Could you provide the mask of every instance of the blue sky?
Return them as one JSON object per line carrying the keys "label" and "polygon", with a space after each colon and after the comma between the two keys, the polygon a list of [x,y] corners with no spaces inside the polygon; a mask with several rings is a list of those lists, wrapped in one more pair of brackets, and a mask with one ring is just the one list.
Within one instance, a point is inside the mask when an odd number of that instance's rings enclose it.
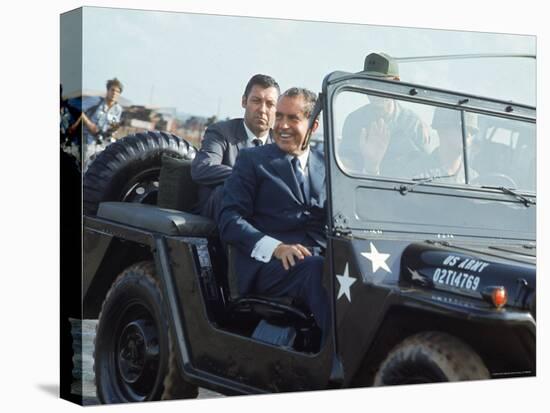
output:
{"label": "blue sky", "polygon": [[[205,116],[235,117],[241,115],[240,98],[247,80],[255,73],[265,73],[274,76],[284,90],[292,86],[304,86],[319,92],[324,76],[334,70],[361,71],[365,55],[373,51],[382,51],[398,57],[474,53],[537,53],[535,36],[525,36],[471,32],[272,19],[101,8],[85,8],[83,22],[83,89],[103,90],[106,79],[116,76],[125,84],[124,97],[135,103],[176,108],[180,111]],[[403,63],[400,68],[402,80],[532,104],[536,101],[535,61],[530,59],[485,59],[445,62]],[[67,93],[71,90],[71,79],[63,79]]]}

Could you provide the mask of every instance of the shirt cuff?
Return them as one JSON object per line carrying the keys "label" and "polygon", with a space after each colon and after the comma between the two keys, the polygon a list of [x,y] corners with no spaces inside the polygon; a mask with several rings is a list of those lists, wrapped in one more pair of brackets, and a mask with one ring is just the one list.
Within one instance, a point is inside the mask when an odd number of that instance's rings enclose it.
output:
{"label": "shirt cuff", "polygon": [[263,236],[255,245],[251,253],[251,257],[261,262],[267,263],[271,260],[273,253],[277,246],[281,244],[282,242],[269,236]]}

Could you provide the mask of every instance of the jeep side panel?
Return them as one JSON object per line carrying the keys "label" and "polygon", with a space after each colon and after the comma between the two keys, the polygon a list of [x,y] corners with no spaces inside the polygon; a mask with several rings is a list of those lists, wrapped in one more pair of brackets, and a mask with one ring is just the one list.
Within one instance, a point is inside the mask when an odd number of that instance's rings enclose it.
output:
{"label": "jeep side panel", "polygon": [[[316,354],[302,353],[258,341],[217,323],[216,317],[212,313],[212,301],[217,301],[223,306],[223,293],[218,285],[207,287],[202,279],[208,271],[210,263],[198,256],[205,253],[206,239],[189,237],[170,237],[101,219],[87,217],[85,224],[86,238],[89,242],[89,260],[85,274],[87,288],[85,302],[91,303],[89,316],[97,316],[105,293],[121,268],[131,264],[125,260],[112,262],[113,257],[119,257],[121,253],[142,259],[154,259],[155,264],[170,318],[170,324],[178,345],[179,363],[187,377],[199,385],[227,394],[241,394],[321,389],[327,387],[331,370],[331,361],[333,350],[332,340],[328,340],[322,351]],[[328,277],[328,268],[324,277]],[[220,294],[216,298],[211,294]]]}
{"label": "jeep side panel", "polygon": [[[536,370],[535,359],[535,320],[527,308],[512,308],[502,311],[483,299],[476,291],[493,282],[490,272],[482,273],[476,290],[464,284],[462,290],[434,289],[432,282],[403,261],[404,253],[411,242],[407,241],[375,238],[364,240],[332,239],[335,275],[340,281],[337,285],[336,315],[338,352],[344,367],[345,385],[355,384],[362,385],[368,384],[381,361],[393,347],[406,337],[424,331],[437,331],[450,333],[468,343],[490,361],[488,367],[495,378],[501,375],[534,375]],[[357,381],[357,374],[368,374],[367,378]],[[377,268],[376,259],[382,259],[381,266]],[[348,278],[349,289],[345,287],[344,278]],[[411,270],[418,278],[411,276]]]}
{"label": "jeep side panel", "polygon": [[[172,270],[172,281],[166,280],[168,284],[173,285],[179,307],[171,310],[181,321],[173,320],[182,328],[177,340],[185,340],[189,352],[188,359],[183,366],[185,372],[199,381],[207,381],[210,376],[217,376],[228,381],[226,385],[237,393],[275,392],[320,389],[325,388],[329,379],[331,364],[332,345],[329,341],[319,354],[312,355],[298,352],[264,343],[228,330],[209,318],[205,302],[207,292],[203,290],[204,284],[200,282],[200,277],[204,275],[207,268],[201,266],[197,250],[201,248],[201,240],[167,238],[166,246],[169,251],[169,265]],[[162,273],[167,276],[166,271]]]}

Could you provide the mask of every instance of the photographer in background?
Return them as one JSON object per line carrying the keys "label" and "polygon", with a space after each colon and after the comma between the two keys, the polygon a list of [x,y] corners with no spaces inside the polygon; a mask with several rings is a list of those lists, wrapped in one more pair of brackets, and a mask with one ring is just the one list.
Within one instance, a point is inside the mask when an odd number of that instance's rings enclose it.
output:
{"label": "photographer in background", "polygon": [[84,162],[89,161],[90,157],[96,153],[102,151],[105,147],[106,142],[110,142],[112,135],[120,125],[121,117],[123,109],[118,102],[119,97],[123,90],[123,85],[116,77],[107,81],[106,88],[107,90],[105,98],[102,98],[98,105],[93,107],[85,113],[83,112],[74,124],[69,129],[74,130],[81,124],[83,128],[83,132],[85,145],[84,150]]}

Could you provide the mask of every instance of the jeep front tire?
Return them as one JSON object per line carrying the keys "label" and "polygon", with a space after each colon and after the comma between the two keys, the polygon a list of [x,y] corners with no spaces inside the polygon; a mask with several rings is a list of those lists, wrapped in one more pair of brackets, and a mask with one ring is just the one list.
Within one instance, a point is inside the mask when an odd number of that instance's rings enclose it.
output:
{"label": "jeep front tire", "polygon": [[119,403],[166,399],[195,398],[198,393],[197,387],[185,381],[178,367],[167,316],[159,286],[155,277],[154,263],[150,262],[142,262],[131,266],[121,273],[114,282],[103,303],[97,327],[94,352],[94,371],[98,398],[103,403]]}
{"label": "jeep front tire", "polygon": [[457,338],[445,333],[437,332],[424,332],[410,337],[406,339],[394,349],[390,353],[381,365],[375,377],[374,386],[458,381],[467,380],[481,380],[490,378],[490,374],[479,355],[469,346]]}

